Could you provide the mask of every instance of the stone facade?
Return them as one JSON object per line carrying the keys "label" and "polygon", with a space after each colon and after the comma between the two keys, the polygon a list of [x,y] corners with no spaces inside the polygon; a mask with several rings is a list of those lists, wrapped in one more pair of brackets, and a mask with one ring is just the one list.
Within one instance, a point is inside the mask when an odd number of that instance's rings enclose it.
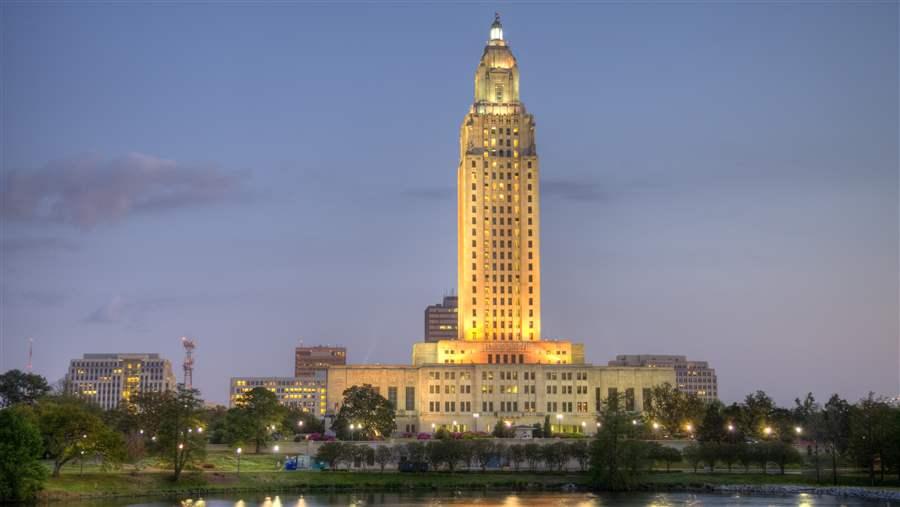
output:
{"label": "stone facade", "polygon": [[655,385],[675,380],[674,370],[662,368],[607,367],[584,364],[426,364],[417,366],[397,365],[352,365],[330,367],[327,396],[328,413],[336,414],[340,408],[344,390],[352,386],[370,385],[396,406],[397,431],[402,432],[429,432],[442,427],[459,431],[490,431],[495,424],[509,422],[512,426],[542,423],[548,415],[555,431],[594,433],[598,408],[609,395],[624,395],[627,410],[642,412],[649,389]]}

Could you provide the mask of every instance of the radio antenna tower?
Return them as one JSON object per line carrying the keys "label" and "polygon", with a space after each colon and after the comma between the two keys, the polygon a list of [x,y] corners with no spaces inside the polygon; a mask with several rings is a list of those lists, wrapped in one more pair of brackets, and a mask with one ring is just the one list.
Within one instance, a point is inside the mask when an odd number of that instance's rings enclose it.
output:
{"label": "radio antenna tower", "polygon": [[185,349],[185,358],[183,364],[183,378],[185,389],[192,389],[192,374],[194,361],[193,358],[193,351],[195,347],[195,344],[193,340],[186,337],[181,338],[183,348]]}
{"label": "radio antenna tower", "polygon": [[28,372],[31,372],[33,367],[32,363],[33,353],[33,339],[29,337],[28,340],[28,360],[27,365],[26,367]]}

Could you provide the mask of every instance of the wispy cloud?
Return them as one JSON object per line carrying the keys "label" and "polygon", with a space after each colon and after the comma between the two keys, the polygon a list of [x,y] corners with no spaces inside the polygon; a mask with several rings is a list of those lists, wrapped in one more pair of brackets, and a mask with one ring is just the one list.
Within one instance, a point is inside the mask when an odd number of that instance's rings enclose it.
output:
{"label": "wispy cloud", "polygon": [[152,298],[132,300],[116,294],[107,302],[88,315],[83,321],[90,324],[123,324],[131,326],[139,325],[149,311],[155,310],[169,304],[171,300],[160,298]]}
{"label": "wispy cloud", "polygon": [[52,237],[15,237],[0,240],[0,253],[7,255],[22,253],[27,253],[53,251],[74,251],[78,249],[77,245],[73,242],[64,238]]}
{"label": "wispy cloud", "polygon": [[541,192],[544,199],[552,200],[556,199],[565,201],[582,202],[600,202],[608,200],[608,194],[602,190],[599,183],[587,180],[544,179],[541,183]]}
{"label": "wispy cloud", "polygon": [[408,198],[416,200],[441,201],[452,199],[456,192],[455,187],[422,187],[406,189],[402,193],[402,195]]}
{"label": "wispy cloud", "polygon": [[48,290],[18,289],[13,289],[6,285],[0,286],[0,298],[3,306],[18,307],[38,306],[43,307],[57,306],[63,303],[67,298],[65,294],[61,292]]}
{"label": "wispy cloud", "polygon": [[139,153],[132,153],[123,157],[107,160],[91,157],[74,158],[51,163],[39,169],[8,171],[0,177],[0,217],[10,220],[69,224],[88,229],[100,223],[117,221],[136,213],[182,208],[208,204],[228,199],[239,194],[242,176],[213,166],[186,166],[177,162]]}

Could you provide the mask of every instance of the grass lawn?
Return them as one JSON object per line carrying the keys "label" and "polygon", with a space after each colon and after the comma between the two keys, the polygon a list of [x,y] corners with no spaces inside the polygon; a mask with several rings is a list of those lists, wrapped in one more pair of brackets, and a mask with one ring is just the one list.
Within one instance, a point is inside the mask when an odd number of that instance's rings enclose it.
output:
{"label": "grass lawn", "polygon": [[187,472],[177,484],[171,481],[171,473],[155,472],[128,473],[104,472],[67,473],[49,480],[42,495],[43,499],[64,499],[76,496],[153,496],[201,491],[207,493],[234,491],[266,491],[284,489],[395,490],[486,489],[490,488],[509,490],[555,488],[572,483],[581,486],[588,485],[588,474],[578,473],[487,472],[426,473],[370,472],[319,472],[309,471],[287,472],[244,472],[243,461],[241,474],[230,472]]}
{"label": "grass lawn", "polygon": [[[557,489],[566,484],[590,487],[590,474],[577,472],[521,471],[399,473],[395,471],[381,473],[374,469],[350,472],[306,471],[289,472],[275,469],[277,457],[270,454],[242,454],[241,469],[237,475],[237,458],[233,453],[211,452],[204,458],[202,468],[185,472],[178,484],[171,481],[171,471],[162,468],[156,459],[145,459],[136,470],[131,464],[117,470],[104,470],[97,464],[85,462],[83,475],[78,461],[67,464],[58,478],[50,478],[41,496],[45,499],[61,499],[85,496],[161,496],[170,494],[284,490],[290,489],[386,490],[496,489],[500,490]],[[688,488],[709,485],[763,485],[767,484],[816,485],[812,472],[762,475],[756,471],[750,473],[729,473],[723,470],[712,473],[695,473],[688,470],[674,470],[670,473],[656,472],[645,474],[640,482],[651,488]],[[841,486],[869,486],[868,478],[861,474],[843,474],[840,478]],[[900,482],[895,477],[887,479],[880,489],[900,488]],[[818,486],[829,486],[830,475],[823,474],[824,481]]]}

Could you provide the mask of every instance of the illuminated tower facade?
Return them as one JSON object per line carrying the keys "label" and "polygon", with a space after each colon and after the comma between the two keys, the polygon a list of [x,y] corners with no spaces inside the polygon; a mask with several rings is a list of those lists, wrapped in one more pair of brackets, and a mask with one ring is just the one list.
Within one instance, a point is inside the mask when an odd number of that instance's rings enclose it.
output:
{"label": "illuminated tower facade", "polygon": [[460,340],[480,342],[525,341],[532,342],[541,340],[540,228],[539,165],[535,142],[535,121],[520,100],[519,71],[516,60],[503,36],[503,30],[498,15],[491,26],[490,37],[476,71],[474,101],[462,124],[460,132],[460,160],[458,168],[458,327]]}

